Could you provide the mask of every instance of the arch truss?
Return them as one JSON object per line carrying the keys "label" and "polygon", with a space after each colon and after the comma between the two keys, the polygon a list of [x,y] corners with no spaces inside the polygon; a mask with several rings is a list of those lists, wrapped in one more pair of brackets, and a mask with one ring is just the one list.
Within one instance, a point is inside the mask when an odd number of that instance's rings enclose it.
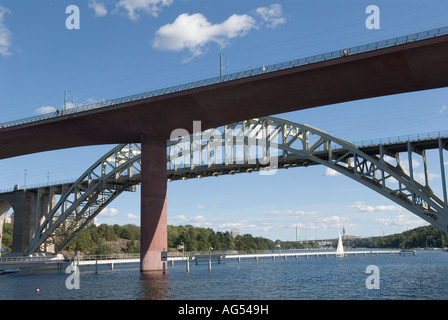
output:
{"label": "arch truss", "polygon": [[[442,230],[448,232],[447,192],[444,167],[444,150],[447,150],[448,137],[421,138],[392,141],[360,147],[310,126],[272,117],[266,117],[239,122],[218,128],[201,131],[199,122],[193,126],[194,132],[190,134],[184,130],[175,130],[167,144],[167,180],[172,181],[258,171],[266,175],[274,174],[278,169],[316,165],[323,165],[360,183],[379,193]],[[31,253],[49,243],[55,244],[56,250],[64,249],[78,232],[114,199],[124,191],[133,191],[140,182],[140,159],[141,153],[139,144],[121,144],[100,159],[75,182],[66,188],[39,228],[26,253]],[[433,150],[438,154],[441,182],[438,189],[442,195],[438,196],[429,185],[430,179],[426,157],[426,150]],[[416,154],[423,160],[424,172],[417,175],[414,166]],[[404,153],[406,161],[400,160]]]}
{"label": "arch truss", "polygon": [[53,199],[59,196],[58,201],[52,200],[56,203],[50,206],[48,213],[38,228],[36,233],[24,254],[29,254],[37,250],[45,250],[53,247],[56,252],[62,251],[85,226],[111,202],[124,191],[135,191],[136,186],[139,182],[141,170],[140,165],[141,150],[140,145],[131,143],[118,145],[96,162],[73,183],[69,184],[44,187]]}

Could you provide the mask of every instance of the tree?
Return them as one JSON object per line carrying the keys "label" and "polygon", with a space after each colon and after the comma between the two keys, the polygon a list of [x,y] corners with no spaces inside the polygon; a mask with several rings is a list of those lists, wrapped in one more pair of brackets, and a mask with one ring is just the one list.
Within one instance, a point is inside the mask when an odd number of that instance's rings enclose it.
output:
{"label": "tree", "polygon": [[5,253],[10,253],[12,250],[13,229],[13,224],[7,223],[3,225],[2,240],[2,248],[5,248]]}
{"label": "tree", "polygon": [[118,236],[115,232],[113,227],[106,224],[101,224],[98,228],[98,234],[101,239],[104,239],[104,241],[114,241],[118,240]]}
{"label": "tree", "polygon": [[102,244],[96,249],[95,254],[99,255],[103,255],[112,254],[113,252],[109,245],[106,244]]}
{"label": "tree", "polygon": [[130,240],[132,241],[128,241],[126,247],[126,253],[139,253],[140,251],[140,242],[136,240]]}
{"label": "tree", "polygon": [[168,248],[175,248],[182,243],[177,241],[179,241],[179,228],[176,227],[171,225],[168,225],[167,232],[168,236],[167,240],[168,242]]}
{"label": "tree", "polygon": [[126,224],[121,228],[120,235],[119,233],[120,238],[130,240],[139,240],[140,238],[140,227],[130,224]]}

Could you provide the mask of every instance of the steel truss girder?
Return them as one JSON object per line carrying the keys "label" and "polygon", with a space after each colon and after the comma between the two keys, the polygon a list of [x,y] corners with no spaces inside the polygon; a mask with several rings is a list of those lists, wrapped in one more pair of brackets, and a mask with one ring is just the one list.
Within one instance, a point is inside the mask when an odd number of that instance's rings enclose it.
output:
{"label": "steel truss girder", "polygon": [[50,210],[42,224],[40,225],[25,254],[29,254],[39,249],[40,245],[54,245],[57,252],[63,250],[70,242],[95,216],[124,191],[134,191],[136,186],[140,181],[140,159],[141,155],[140,144],[120,144],[106,154],[81,175],[76,181],[63,191],[58,202]]}
{"label": "steel truss girder", "polygon": [[[264,170],[321,164],[345,175],[379,193],[444,231],[448,233],[448,217],[446,184],[443,161],[443,149],[446,149],[448,138],[436,137],[436,142],[426,143],[407,141],[407,161],[410,165],[408,174],[403,168],[399,158],[399,152],[391,152],[393,144],[387,145],[378,145],[375,152],[362,150],[369,150],[373,148],[361,148],[341,139],[336,138],[317,128],[271,117],[265,117],[245,121],[215,129],[168,141],[168,180],[187,179]],[[438,145],[440,156],[440,166],[442,173],[442,182],[443,200],[436,195],[429,186],[425,148],[435,148],[434,145]],[[425,186],[416,181],[412,168],[412,157],[414,152],[422,155],[425,169]],[[391,155],[396,159],[394,164],[387,158]],[[414,145],[419,144],[419,150],[414,150]],[[259,149],[255,154],[251,149]],[[239,154],[234,150],[239,147]]]}
{"label": "steel truss girder", "polygon": [[[311,126],[272,117],[265,117],[243,121],[221,127],[178,137],[174,135],[167,143],[167,177],[168,181],[259,171],[269,175],[277,169],[315,165],[323,165],[345,175],[379,193],[434,225],[444,232],[448,231],[448,216],[445,175],[443,169],[443,149],[446,149],[448,138],[440,138],[437,145],[439,149],[442,173],[444,200],[440,199],[429,187],[427,176],[425,187],[416,181],[411,166],[408,175],[401,165],[397,152],[390,154],[391,145],[380,145],[373,151],[369,148],[360,148],[346,141],[339,139]],[[60,199],[48,214],[45,220],[40,226],[26,253],[32,253],[45,243],[53,243],[59,251],[65,248],[79,231],[87,225],[99,212],[124,191],[132,191],[140,182],[141,163],[140,165],[141,150],[139,144],[123,144],[114,148],[88,169],[81,177],[62,193]],[[409,163],[412,163],[413,142],[408,142],[407,148]],[[426,169],[425,149],[418,151],[423,156]],[[395,165],[387,157],[393,155],[396,159]]]}

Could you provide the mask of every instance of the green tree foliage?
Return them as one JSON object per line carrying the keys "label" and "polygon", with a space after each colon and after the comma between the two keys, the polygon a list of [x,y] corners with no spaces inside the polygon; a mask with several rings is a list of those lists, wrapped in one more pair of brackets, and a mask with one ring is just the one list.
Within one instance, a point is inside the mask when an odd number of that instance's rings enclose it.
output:
{"label": "green tree foliage", "polygon": [[232,250],[243,251],[276,250],[280,249],[276,246],[277,242],[281,243],[280,247],[285,249],[302,248],[308,248],[318,246],[313,243],[302,244],[304,243],[274,241],[261,237],[254,237],[250,234],[246,234],[238,236],[234,239],[229,232],[215,232],[209,228],[197,228],[190,225],[185,226],[168,226],[168,247],[172,249],[176,249],[180,251],[179,246],[183,245],[184,252],[195,251],[208,251],[211,246],[216,251]]}
{"label": "green tree foliage", "polygon": [[[172,251],[208,251],[211,246],[215,251],[232,250],[242,251],[269,250],[282,250],[308,248],[316,248],[320,246],[313,242],[283,242],[279,240],[274,241],[261,237],[254,237],[249,234],[240,235],[233,239],[229,232],[215,232],[209,228],[198,228],[191,225],[181,226],[168,225],[168,248]],[[85,254],[102,254],[119,253],[112,250],[111,243],[120,242],[125,244],[120,247],[122,253],[138,253],[140,249],[140,227],[130,224],[122,226],[102,224],[98,226],[92,225],[87,227],[80,232],[67,249],[72,252],[79,251]],[[397,248],[442,247],[448,246],[448,235],[431,226],[417,228],[398,234],[380,237],[362,238],[351,241],[347,244],[352,247],[381,248]],[[7,253],[11,252],[13,228],[12,224],[4,224],[2,241]],[[179,247],[183,244],[183,249]]]}
{"label": "green tree foliage", "polygon": [[70,251],[79,251],[85,254],[103,254],[120,253],[118,252],[113,252],[112,248],[104,242],[113,242],[120,239],[129,240],[126,245],[126,247],[121,251],[124,253],[134,253],[139,252],[140,227],[129,224],[123,226],[115,225],[111,226],[106,224],[102,224],[98,226],[91,225],[82,230],[73,241],[70,246]]}
{"label": "green tree foliage", "polygon": [[139,240],[140,238],[140,227],[130,224],[128,224],[121,227],[114,225],[118,227],[117,230],[119,232],[115,233],[122,239],[133,240]]}
{"label": "green tree foliage", "polygon": [[419,227],[399,234],[395,234],[387,236],[379,237],[364,238],[353,241],[352,246],[372,248],[423,248],[430,247],[439,248],[448,246],[448,235],[443,233],[433,226],[426,226],[424,227]]}
{"label": "green tree foliage", "polygon": [[128,241],[126,247],[126,252],[129,253],[139,253],[140,251],[140,242],[137,240],[130,240],[132,241]]}
{"label": "green tree foliage", "polygon": [[6,223],[8,224],[4,224],[3,228],[2,239],[2,248],[6,248],[5,253],[7,253],[11,252],[12,246],[13,226],[12,224]]}

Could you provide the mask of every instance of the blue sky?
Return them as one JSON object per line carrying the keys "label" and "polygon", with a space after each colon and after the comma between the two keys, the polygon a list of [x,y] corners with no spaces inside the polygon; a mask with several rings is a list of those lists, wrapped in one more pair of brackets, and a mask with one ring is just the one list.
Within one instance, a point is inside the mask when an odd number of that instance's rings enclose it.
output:
{"label": "blue sky", "polygon": [[[0,121],[15,120],[60,108],[64,101],[64,91],[68,90],[69,105],[80,105],[103,99],[110,99],[219,75],[219,53],[223,54],[226,73],[248,69],[252,66],[261,66],[448,25],[448,1],[396,0],[290,1],[178,0],[95,0],[76,1],[54,0],[29,1],[21,0],[0,0]],[[281,171],[271,176],[248,174],[168,183],[168,223],[176,225],[191,224],[224,232],[238,227],[242,232],[273,239],[294,240],[297,226],[302,239],[335,237],[344,225],[348,235],[369,236],[395,233],[426,224],[422,220],[372,191],[343,176],[334,176],[322,166]],[[358,101],[277,115],[299,123],[306,123],[349,141],[448,130],[448,89],[441,89]],[[76,178],[113,145],[62,150],[2,160],[0,167],[0,189],[10,188],[17,184],[35,184]],[[139,224],[140,196],[137,192],[124,194],[97,217],[100,223]],[[366,7],[375,4],[380,10],[380,29],[366,29]],[[79,29],[67,29],[66,22],[70,15],[65,12],[68,5],[77,5],[80,13]],[[441,174],[434,172],[431,177],[436,186]]]}

